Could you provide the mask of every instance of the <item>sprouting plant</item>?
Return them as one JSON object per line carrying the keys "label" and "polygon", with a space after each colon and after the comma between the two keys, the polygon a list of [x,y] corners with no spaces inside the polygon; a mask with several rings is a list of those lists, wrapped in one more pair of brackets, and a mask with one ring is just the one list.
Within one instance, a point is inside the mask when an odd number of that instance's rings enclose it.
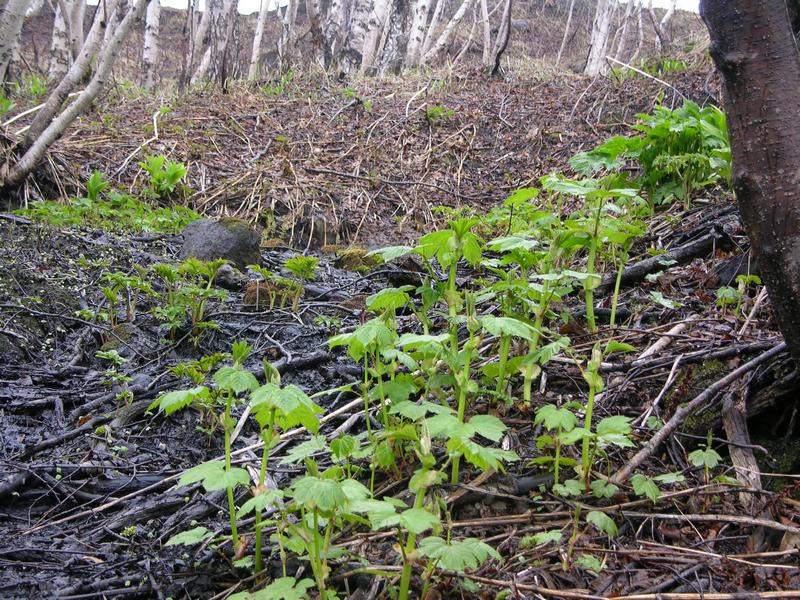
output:
{"label": "sprouting plant", "polygon": [[0,92],[0,117],[2,117],[13,109],[15,105],[14,101],[9,98],[4,94]]}
{"label": "sprouting plant", "polygon": [[232,467],[231,458],[231,436],[235,423],[231,417],[232,408],[244,393],[252,391],[259,387],[256,377],[242,367],[252,348],[245,342],[234,342],[232,346],[232,366],[219,368],[213,376],[215,389],[200,385],[190,389],[170,392],[159,397],[151,404],[148,410],[158,408],[168,415],[191,404],[199,396],[213,399],[215,404],[223,406],[218,417],[224,432],[225,460],[205,462],[186,471],[179,480],[179,486],[200,482],[207,491],[226,489],[230,524],[234,551],[238,552],[241,542],[237,530],[234,488],[249,483],[249,474],[245,469]]}
{"label": "sprouting plant", "polygon": [[100,288],[109,304],[109,311],[112,316],[110,321],[113,327],[116,323],[114,315],[116,310],[116,304],[121,298],[125,308],[125,320],[131,323],[134,319],[138,299],[141,294],[154,296],[155,292],[147,281],[138,275],[133,275],[120,272],[104,273],[104,280],[108,285]]}
{"label": "sprouting plant", "polygon": [[264,366],[267,383],[251,393],[251,408],[260,428],[260,435],[264,444],[258,482],[253,491],[253,497],[241,507],[239,515],[243,516],[255,510],[255,573],[262,569],[262,528],[261,524],[263,511],[283,496],[280,492],[266,488],[265,483],[270,449],[278,441],[280,430],[285,431],[294,426],[301,425],[312,434],[317,433],[319,427],[318,414],[324,411],[296,386],[280,387],[280,374],[265,361]]}
{"label": "sprouting plant", "polygon": [[311,256],[296,255],[286,260],[284,264],[285,268],[291,272],[294,278],[295,288],[295,292],[293,300],[293,310],[297,310],[299,299],[303,292],[303,285],[305,281],[313,280],[316,276],[318,265],[318,258]]}
{"label": "sprouting plant", "polygon": [[176,191],[187,174],[187,169],[184,164],[176,161],[168,160],[162,155],[147,155],[144,160],[137,164],[149,175],[148,191],[153,197],[162,199],[168,197]]}
{"label": "sprouting plant", "polygon": [[455,113],[452,109],[448,109],[442,106],[436,105],[426,106],[425,115],[425,121],[431,126],[435,126],[452,117]]}
{"label": "sprouting plant", "polygon": [[86,183],[87,197],[89,201],[94,203],[98,202],[101,193],[108,188],[110,184],[103,174],[98,171],[94,171]]}
{"label": "sprouting plant", "polygon": [[690,461],[694,466],[703,468],[705,484],[709,482],[710,471],[718,465],[721,459],[720,455],[712,448],[712,431],[708,430],[707,439],[705,448],[700,448],[690,453],[688,457]]}

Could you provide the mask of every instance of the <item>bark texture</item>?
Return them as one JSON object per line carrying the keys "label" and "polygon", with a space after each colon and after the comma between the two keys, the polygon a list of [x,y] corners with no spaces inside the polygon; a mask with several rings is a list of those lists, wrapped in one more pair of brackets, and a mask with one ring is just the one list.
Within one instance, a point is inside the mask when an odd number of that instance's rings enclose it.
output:
{"label": "bark texture", "polygon": [[259,14],[253,42],[250,62],[248,72],[248,80],[256,80],[259,76],[259,72],[262,40],[268,13],[269,0],[261,0]]}
{"label": "bark texture", "polygon": [[71,59],[69,20],[70,10],[66,2],[62,1],[57,4],[55,11],[50,53],[50,61],[48,67],[48,76],[52,79],[56,80],[62,78],[70,67]]}
{"label": "bark texture", "polygon": [[607,50],[612,14],[615,8],[615,0],[598,0],[592,28],[590,43],[590,49],[584,73],[590,76],[595,76],[604,73],[609,69],[605,58]]}
{"label": "bark texture", "polygon": [[144,85],[145,89],[152,91],[155,87],[157,76],[159,52],[159,38],[161,7],[160,0],[150,0],[146,11],[144,41],[143,44],[143,55]]}
{"label": "bark texture", "polygon": [[734,169],[733,184],[742,219],[750,238],[752,250],[758,260],[764,281],[768,289],[778,324],[794,357],[800,359],[800,129],[797,125],[800,121],[800,59],[789,19],[786,0],[702,0],[701,15],[709,30],[711,41],[711,55],[724,80],[724,102],[727,114]]}
{"label": "bark texture", "polygon": [[0,85],[5,81],[8,67],[18,43],[29,0],[8,0],[0,10]]}

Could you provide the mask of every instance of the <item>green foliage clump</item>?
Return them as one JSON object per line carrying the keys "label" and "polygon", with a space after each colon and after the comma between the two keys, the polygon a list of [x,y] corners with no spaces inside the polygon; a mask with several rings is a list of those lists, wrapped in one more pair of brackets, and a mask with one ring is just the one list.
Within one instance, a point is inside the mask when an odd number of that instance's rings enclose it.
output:
{"label": "green foliage clump", "polygon": [[154,207],[128,194],[111,189],[108,181],[98,172],[94,172],[86,183],[86,196],[73,198],[66,203],[54,201],[34,201],[29,208],[16,211],[17,214],[54,227],[77,227],[101,229],[114,232],[141,232],[178,233],[190,222],[201,216],[185,206]]}
{"label": "green foliage clump", "polygon": [[689,202],[691,193],[719,181],[731,186],[731,155],[725,114],[715,106],[699,107],[695,102],[687,101],[682,106],[673,110],[663,106],[656,106],[652,115],[642,114],[637,115],[641,122],[633,127],[640,134],[627,136],[614,136],[593,150],[575,155],[570,161],[570,166],[581,175],[589,176],[599,171],[620,169],[629,159],[635,161],[642,169],[637,181],[648,192],[651,206],[676,198]]}
{"label": "green foliage clump", "polygon": [[164,199],[169,197],[177,191],[183,191],[181,184],[188,172],[186,166],[182,163],[166,159],[163,155],[147,155],[144,160],[137,164],[149,175],[149,181],[145,193],[150,196],[159,199]]}

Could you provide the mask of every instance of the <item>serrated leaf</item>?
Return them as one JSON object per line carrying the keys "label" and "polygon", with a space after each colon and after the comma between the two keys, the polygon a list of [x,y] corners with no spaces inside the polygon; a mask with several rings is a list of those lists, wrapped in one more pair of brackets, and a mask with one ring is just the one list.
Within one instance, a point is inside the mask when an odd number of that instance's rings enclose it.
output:
{"label": "serrated leaf", "polygon": [[439,524],[439,518],[435,515],[421,508],[411,508],[400,513],[400,524],[409,532],[417,535]]}
{"label": "serrated leaf", "polygon": [[586,515],[586,521],[594,526],[603,533],[607,534],[610,538],[614,538],[618,534],[618,529],[614,521],[608,515],[603,512],[597,511],[589,511]]}
{"label": "serrated leaf", "polygon": [[316,453],[327,449],[326,438],[323,436],[314,435],[311,439],[304,442],[293,448],[287,454],[279,463],[281,465],[297,463],[311,456]]}
{"label": "serrated leaf", "polygon": [[594,496],[598,498],[611,498],[616,494],[619,488],[613,483],[600,479],[596,479],[591,482],[590,487]]}
{"label": "serrated leaf", "polygon": [[481,566],[490,558],[499,561],[503,560],[498,552],[488,544],[476,538],[468,538],[461,540],[454,540],[449,543],[442,538],[431,536],[420,540],[419,551],[421,555],[437,562],[438,567],[453,571],[462,572],[468,569],[475,569]]}
{"label": "serrated leaf", "polygon": [[631,483],[635,494],[641,496],[645,496],[651,500],[655,504],[660,496],[660,491],[653,480],[641,474],[635,474],[631,479]]}
{"label": "serrated leaf", "polygon": [[669,485],[670,484],[681,483],[685,481],[685,478],[683,474],[675,472],[671,473],[667,473],[659,475],[653,478],[657,482]]}
{"label": "serrated leaf", "polygon": [[240,368],[228,367],[222,367],[213,375],[213,381],[222,389],[231,391],[237,394],[257,389],[259,385],[257,380],[253,374]]}
{"label": "serrated leaf", "polygon": [[252,497],[241,506],[237,512],[237,516],[240,518],[245,516],[252,512],[256,511],[262,513],[269,508],[279,506],[284,494],[281,490],[266,490],[260,494]]}
{"label": "serrated leaf", "polygon": [[208,389],[202,385],[188,390],[178,390],[169,392],[160,396],[148,407],[148,411],[158,408],[164,412],[167,416],[190,405],[194,400],[198,399],[202,400],[208,397]]}
{"label": "serrated leaf", "polygon": [[683,306],[683,304],[677,301],[666,298],[661,292],[655,291],[651,291],[650,294],[651,299],[660,305],[670,309],[677,309]]}
{"label": "serrated leaf", "polygon": [[524,548],[539,546],[550,543],[560,543],[563,534],[561,530],[556,529],[546,531],[537,533],[531,536],[526,536],[521,539],[520,546]]}
{"label": "serrated leaf", "polygon": [[506,425],[498,418],[492,415],[476,415],[469,419],[470,426],[472,426],[477,434],[496,443],[500,440],[507,429]]}
{"label": "serrated leaf", "polygon": [[583,491],[582,485],[579,481],[572,479],[568,479],[563,484],[555,483],[552,488],[553,492],[562,497],[577,496],[581,495]]}
{"label": "serrated leaf", "polygon": [[164,546],[183,545],[193,545],[201,543],[213,536],[213,532],[202,526],[199,526],[194,528],[177,534],[169,538],[169,539]]}

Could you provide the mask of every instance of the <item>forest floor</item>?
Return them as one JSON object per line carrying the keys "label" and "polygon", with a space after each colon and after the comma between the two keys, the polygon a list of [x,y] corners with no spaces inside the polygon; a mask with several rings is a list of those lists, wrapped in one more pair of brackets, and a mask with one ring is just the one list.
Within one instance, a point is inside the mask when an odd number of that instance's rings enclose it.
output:
{"label": "forest floor", "polygon": [[[147,154],[162,154],[189,167],[178,201],[207,216],[238,216],[263,227],[262,267],[277,273],[298,251],[318,257],[320,266],[297,300],[265,307],[234,280],[204,302],[206,329],[167,328],[153,316],[161,296],[143,291],[109,299],[102,289],[110,272],[145,279],[157,263],[179,263],[181,237],[171,234],[46,224],[10,212],[0,214],[0,522],[0,598],[223,598],[287,574],[312,578],[309,562],[283,558],[269,538],[265,579],[231,550],[226,491],[175,485],[185,470],[224,455],[223,426],[209,409],[179,411],[167,417],[147,410],[156,398],[188,386],[171,368],[214,355],[225,365],[233,340],[248,341],[253,349],[241,367],[265,383],[265,359],[281,374],[281,385],[296,385],[322,406],[320,436],[292,427],[271,451],[268,485],[282,491],[305,473],[302,448],[321,440],[320,450],[345,435],[360,442],[387,425],[376,397],[365,419],[362,366],[328,339],[368,323],[368,297],[390,286],[419,285],[424,275],[418,260],[349,265],[343,247],[411,244],[459,215],[487,213],[518,189],[537,185],[542,175],[565,170],[570,157],[624,131],[657,102],[678,107],[684,96],[705,104],[715,89],[707,70],[672,74],[672,89],[647,79],[488,81],[477,75],[325,85],[284,76],[257,89],[202,90],[163,101],[124,87],[84,117],[56,147],[47,166],[22,190],[22,201],[79,194],[94,169],[105,173],[114,186],[141,195],[147,184],[138,163]],[[748,244],[729,194],[712,186],[687,208],[679,202],[657,208],[630,252],[615,327],[609,326],[610,288],[596,294],[598,331],[588,329],[582,293],[566,294],[553,309],[560,320],[553,330],[570,338],[570,351],[544,364],[530,404],[523,402],[516,377],[505,398],[476,388],[466,416],[491,415],[503,423],[503,435],[488,434],[496,451],[517,453],[502,475],[464,460],[459,483],[432,485],[426,498],[454,555],[461,540],[480,539],[500,556],[470,555],[461,569],[441,555],[438,562],[415,557],[411,588],[430,598],[734,598],[743,591],[774,598],[800,597],[800,496],[795,405],[798,376],[780,344],[764,293],[742,297],[742,309],[716,305],[718,287],[733,280]],[[619,345],[595,366],[605,386],[596,396],[595,419],[623,415],[633,424],[630,442],[597,450],[597,481],[607,481],[627,465],[643,476],[599,495],[554,493],[547,465],[537,464],[547,444],[537,410],[549,403],[560,406],[587,399],[587,361],[598,341],[605,349],[612,340]],[[363,517],[334,527],[327,586],[344,598],[374,598],[396,593],[408,533],[400,525],[373,531]],[[417,465],[400,434],[392,433],[393,465],[370,473],[370,457],[351,455],[346,462],[379,497],[415,503],[407,488]],[[258,427],[243,404],[234,408],[233,464],[246,468],[257,481],[261,456]],[[456,284],[477,293],[487,269],[462,265]],[[175,535],[202,525],[210,534],[194,545],[165,545]],[[397,316],[398,333],[423,333],[412,311]],[[251,514],[238,519],[246,555],[253,549]],[[272,515],[264,531],[273,533],[305,521]],[[647,249],[673,253],[655,269]],[[647,444],[665,424],[675,429],[658,445]],[[433,333],[447,332],[447,311],[432,322]],[[444,445],[435,440],[433,455],[450,467]],[[565,457],[580,462],[581,449],[565,443]],[[252,491],[241,485],[235,502],[241,507]],[[322,469],[333,462],[324,451],[314,454]],[[743,371],[726,385],[717,383],[738,367]],[[696,452],[720,459],[698,463]]]}

